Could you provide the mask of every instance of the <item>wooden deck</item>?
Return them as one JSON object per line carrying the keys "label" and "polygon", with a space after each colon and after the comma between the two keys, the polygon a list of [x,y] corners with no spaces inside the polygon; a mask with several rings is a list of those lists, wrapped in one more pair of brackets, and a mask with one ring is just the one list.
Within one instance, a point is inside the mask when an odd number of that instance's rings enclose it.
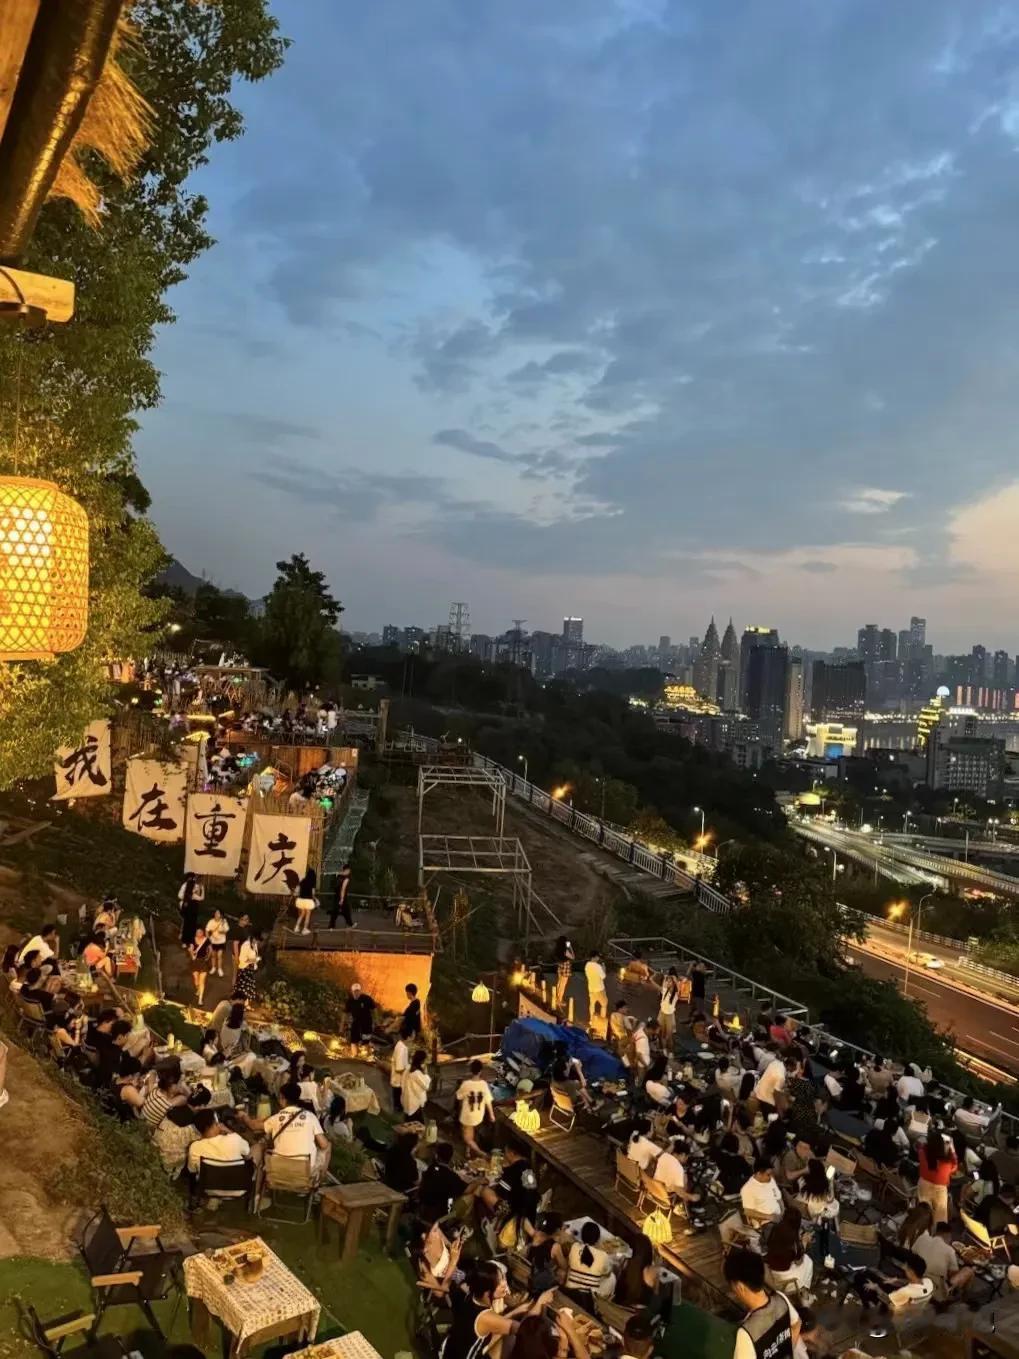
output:
{"label": "wooden deck", "polygon": [[[521,1132],[503,1110],[499,1114],[514,1138],[527,1144],[533,1156],[540,1158],[556,1173],[567,1178],[598,1206],[592,1215],[624,1239],[631,1240],[640,1233],[645,1213],[639,1213],[633,1203],[615,1190],[614,1149],[606,1139],[575,1129],[568,1133],[548,1123],[533,1134]],[[686,1301],[730,1320],[738,1320],[741,1314],[729,1296],[722,1275],[722,1251],[717,1231],[709,1228],[687,1236],[681,1235],[685,1225],[678,1219],[674,1219],[675,1238],[672,1244],[658,1248],[664,1262],[684,1278],[683,1295]]]}

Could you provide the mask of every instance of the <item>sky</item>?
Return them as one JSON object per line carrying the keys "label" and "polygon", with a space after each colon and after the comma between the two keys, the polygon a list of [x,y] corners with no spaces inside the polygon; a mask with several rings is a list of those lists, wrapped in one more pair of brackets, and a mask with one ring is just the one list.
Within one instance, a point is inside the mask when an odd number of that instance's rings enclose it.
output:
{"label": "sky", "polygon": [[164,544],[191,570],[256,597],[271,588],[276,560],[301,550],[328,576],[350,630],[445,622],[451,600],[468,601],[474,630],[497,633],[524,617],[528,628],[558,630],[566,613],[585,617],[585,637],[618,645],[703,632],[708,616],[779,627],[783,638],[818,648],[851,643],[864,621],[899,629],[920,613],[937,650],[1019,646],[1013,617],[1019,537],[1019,0],[491,0],[273,0],[291,49],[274,78],[236,91],[247,134],[216,149],[192,186],[208,196],[215,246],[170,297],[179,319],[157,342],[165,402],[144,420],[137,451]]}

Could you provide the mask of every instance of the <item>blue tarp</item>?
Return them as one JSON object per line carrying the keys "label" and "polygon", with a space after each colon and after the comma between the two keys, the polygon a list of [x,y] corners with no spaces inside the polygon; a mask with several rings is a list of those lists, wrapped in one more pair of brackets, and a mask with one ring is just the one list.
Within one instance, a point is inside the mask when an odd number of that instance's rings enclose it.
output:
{"label": "blue tarp", "polygon": [[581,1061],[587,1080],[625,1080],[625,1069],[621,1061],[611,1053],[590,1041],[584,1030],[576,1026],[552,1024],[532,1018],[514,1020],[507,1028],[503,1036],[501,1050],[503,1057],[526,1056],[542,1071],[551,1059],[553,1045],[558,1042],[565,1043],[570,1055]]}

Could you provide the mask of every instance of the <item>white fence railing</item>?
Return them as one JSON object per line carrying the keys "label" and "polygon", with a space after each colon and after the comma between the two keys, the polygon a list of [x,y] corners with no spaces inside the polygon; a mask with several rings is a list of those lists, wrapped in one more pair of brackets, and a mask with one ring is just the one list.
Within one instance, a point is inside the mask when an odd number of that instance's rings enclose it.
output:
{"label": "white fence railing", "polygon": [[[964,941],[921,930],[913,930],[913,936],[916,941],[922,941],[934,943],[956,950],[962,954],[969,952],[971,947],[968,941]],[[905,936],[909,935],[909,926],[904,924],[864,913],[860,913],[861,918],[869,924],[873,924],[890,931]]]}

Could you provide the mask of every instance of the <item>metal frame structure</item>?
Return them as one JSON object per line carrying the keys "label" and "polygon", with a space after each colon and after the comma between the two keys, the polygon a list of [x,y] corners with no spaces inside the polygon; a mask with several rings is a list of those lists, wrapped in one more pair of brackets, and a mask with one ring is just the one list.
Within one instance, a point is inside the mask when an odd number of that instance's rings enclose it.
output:
{"label": "metal frame structure", "polygon": [[490,771],[469,766],[454,766],[420,765],[418,771],[418,833],[420,838],[422,831],[424,799],[429,792],[440,786],[486,788],[492,792],[492,812],[495,823],[495,836],[501,840],[504,836],[506,793],[506,782],[501,776]]}
{"label": "metal frame structure", "polygon": [[532,907],[532,869],[521,841],[517,837],[489,836],[421,835],[419,839],[419,885],[424,889],[435,875],[450,873],[458,874],[473,873],[504,876],[511,879],[513,904],[516,914],[518,928],[523,927],[525,950],[529,943],[531,927],[535,922]]}

